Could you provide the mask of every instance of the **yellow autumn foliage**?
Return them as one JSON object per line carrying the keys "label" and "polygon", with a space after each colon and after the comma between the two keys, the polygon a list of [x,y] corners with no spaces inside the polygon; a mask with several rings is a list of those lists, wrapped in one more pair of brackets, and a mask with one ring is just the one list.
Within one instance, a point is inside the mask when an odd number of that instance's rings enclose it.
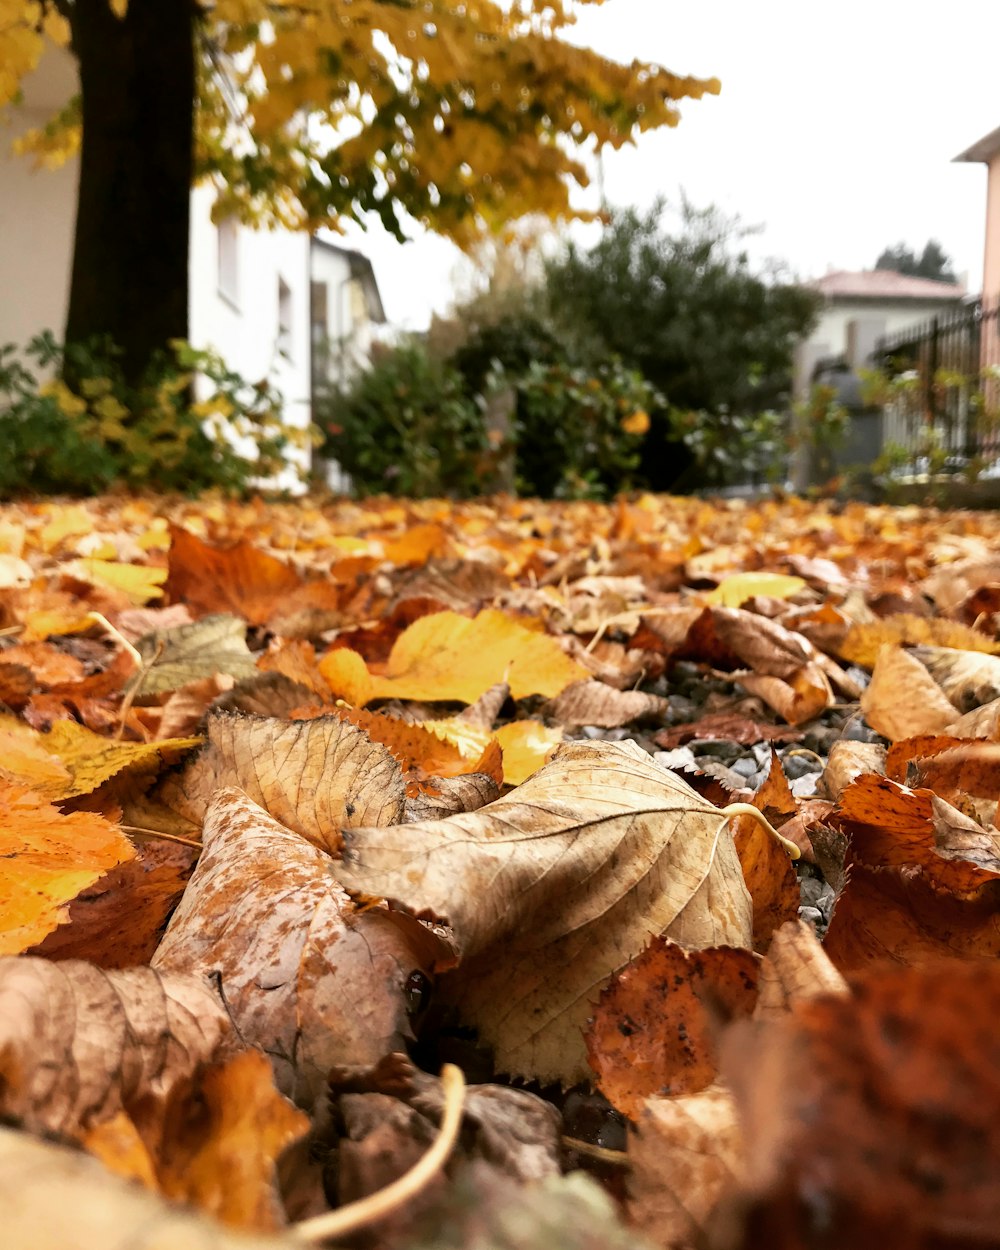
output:
{"label": "yellow autumn foliage", "polygon": [[[645,130],[678,124],[677,101],[719,91],[719,81],[679,75],[652,63],[618,63],[563,38],[581,3],[509,4],[494,0],[459,6],[448,0],[401,4],[385,0],[311,0],[294,5],[283,0],[202,0],[197,32],[201,46],[196,166],[222,185],[214,211],[254,223],[312,229],[375,210],[395,229],[397,203],[424,224],[470,246],[487,229],[533,212],[555,219],[584,215],[570,205],[570,188],[587,184],[589,174],[576,152],[586,143],[619,148]],[[22,80],[38,64],[47,41],[68,46],[68,23],[40,0],[0,0],[0,104],[16,101]],[[18,145],[43,165],[57,164],[78,147],[80,118],[77,102],[69,101],[49,123],[22,136]],[[243,127],[233,127],[234,99],[250,132],[254,154],[249,178]],[[108,0],[116,17],[125,17],[126,0]]]}

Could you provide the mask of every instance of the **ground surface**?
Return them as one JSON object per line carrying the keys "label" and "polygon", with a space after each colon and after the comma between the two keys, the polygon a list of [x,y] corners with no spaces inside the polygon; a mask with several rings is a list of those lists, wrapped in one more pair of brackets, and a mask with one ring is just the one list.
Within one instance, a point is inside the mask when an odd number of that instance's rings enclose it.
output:
{"label": "ground surface", "polygon": [[[107,1246],[107,1230],[161,1226],[185,1246],[184,1202],[273,1246],[293,1244],[286,1225],[338,1208],[356,1245],[594,1245],[827,1245],[892,1236],[896,1245],[991,1245],[1000,1225],[997,1085],[1000,927],[1000,524],[993,515],[780,501],[753,505],[648,497],[611,504],[380,502],[277,505],[135,499],[27,504],[0,509],[0,1070],[5,1184],[17,1186],[27,1223],[18,1247]],[[394,1215],[350,1212],[425,1152],[456,1093],[436,1075],[443,1063],[464,1071],[463,1132],[446,1168]],[[53,1136],[97,1157],[60,1153]]]}

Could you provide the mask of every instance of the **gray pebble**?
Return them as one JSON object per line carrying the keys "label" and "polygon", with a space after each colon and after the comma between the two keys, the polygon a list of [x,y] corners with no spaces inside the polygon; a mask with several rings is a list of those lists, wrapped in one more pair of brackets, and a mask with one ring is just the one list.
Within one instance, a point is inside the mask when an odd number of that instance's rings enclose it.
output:
{"label": "gray pebble", "polygon": [[810,906],[800,906],[798,910],[799,918],[816,926],[821,926],[825,923],[822,914],[816,907]]}
{"label": "gray pebble", "polygon": [[732,771],[747,779],[754,777],[760,770],[760,766],[757,761],[753,756],[744,756],[735,761],[731,766]]}
{"label": "gray pebble", "polygon": [[728,740],[717,740],[705,739],[692,741],[690,745],[695,755],[711,755],[726,762],[738,759],[742,754],[742,749],[738,744]]}
{"label": "gray pebble", "polygon": [[786,777],[790,782],[812,773],[821,772],[824,766],[822,761],[811,755],[788,752],[782,759],[782,766]]}

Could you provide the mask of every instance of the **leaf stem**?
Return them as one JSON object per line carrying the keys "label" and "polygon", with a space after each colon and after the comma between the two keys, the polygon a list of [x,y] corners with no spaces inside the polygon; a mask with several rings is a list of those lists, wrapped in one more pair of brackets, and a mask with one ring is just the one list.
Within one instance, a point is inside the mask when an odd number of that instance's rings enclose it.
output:
{"label": "leaf stem", "polygon": [[203,843],[193,839],[189,839],[178,835],[143,827],[123,824],[119,826],[123,832],[134,835],[166,840],[188,846],[199,850],[203,849]]}
{"label": "leaf stem", "polygon": [[288,1230],[296,1240],[312,1244],[351,1233],[390,1214],[422,1190],[444,1165],[456,1141],[461,1123],[465,1089],[464,1077],[459,1067],[446,1063],[440,1072],[444,1098],[444,1106],[439,1133],[428,1150],[415,1165],[395,1181],[379,1191],[337,1209],[295,1224]]}
{"label": "leaf stem", "polygon": [[800,859],[801,852],[796,844],[782,835],[771,825],[762,812],[750,804],[744,803],[733,803],[720,810],[724,824],[735,816],[744,815],[752,818],[774,838],[779,842],[789,855],[792,860]]}

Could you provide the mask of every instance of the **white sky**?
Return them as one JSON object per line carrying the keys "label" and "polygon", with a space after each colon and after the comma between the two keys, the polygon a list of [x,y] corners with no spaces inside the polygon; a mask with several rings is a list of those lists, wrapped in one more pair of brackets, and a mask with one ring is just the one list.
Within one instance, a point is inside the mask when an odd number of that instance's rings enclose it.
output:
{"label": "white sky", "polygon": [[[714,204],[766,229],[751,250],[786,260],[800,278],[818,277],[829,269],[869,269],[883,247],[901,240],[918,249],[935,236],[976,291],[981,283],[985,209],[985,166],[951,163],[954,156],[1000,125],[1000,4],[995,0],[809,0],[609,0],[582,13],[572,38],[622,62],[638,58],[663,64],[678,73],[721,78],[722,95],[683,103],[680,127],[644,135],[636,146],[605,155],[606,193],[611,204],[647,206],[659,193],[675,199],[681,187],[697,207]],[[450,244],[429,235],[400,247],[376,228],[350,239],[372,258],[389,317],[395,323],[418,329],[451,302],[458,254]]]}

